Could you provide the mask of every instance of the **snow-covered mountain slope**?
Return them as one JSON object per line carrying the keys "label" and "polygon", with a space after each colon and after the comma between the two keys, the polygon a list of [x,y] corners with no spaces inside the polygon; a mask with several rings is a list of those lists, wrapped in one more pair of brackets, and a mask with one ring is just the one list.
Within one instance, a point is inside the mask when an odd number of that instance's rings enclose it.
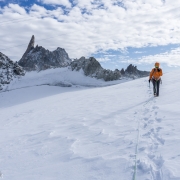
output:
{"label": "snow-covered mountain slope", "polygon": [[0,52],[0,90],[4,89],[4,85],[5,86],[11,82],[12,80],[16,78],[20,78],[20,77],[25,75],[25,73],[23,69],[18,64],[14,62],[5,55],[4,54]]}
{"label": "snow-covered mountain slope", "polygon": [[[131,180],[135,174],[137,180],[176,180],[180,179],[180,123],[179,119],[180,115],[180,98],[179,94],[180,82],[178,79],[180,72],[174,72],[163,75],[163,83],[160,89],[160,96],[156,98],[152,97],[152,86],[148,87],[148,78],[143,78],[128,82],[106,87],[87,88],[79,86],[66,87],[50,86],[45,85],[19,89],[9,91],[0,93],[0,111],[1,119],[0,142],[0,170],[5,180],[18,180],[22,179],[31,180],[94,180],[114,180],[118,179],[125,180]],[[25,84],[25,80],[22,78],[19,83]]]}
{"label": "snow-covered mountain slope", "polygon": [[57,86],[67,87],[80,86],[92,87],[107,86],[115,84],[121,83],[129,80],[126,78],[124,78],[120,80],[105,82],[104,80],[100,79],[99,80],[95,78],[85,76],[82,70],[78,71],[72,71],[69,67],[65,67],[63,68],[49,69],[44,71],[36,72],[38,71],[26,72],[26,76],[16,79],[15,79],[9,84],[5,86],[4,87],[3,91],[12,90],[23,88],[25,88],[35,86],[40,86],[44,85]]}

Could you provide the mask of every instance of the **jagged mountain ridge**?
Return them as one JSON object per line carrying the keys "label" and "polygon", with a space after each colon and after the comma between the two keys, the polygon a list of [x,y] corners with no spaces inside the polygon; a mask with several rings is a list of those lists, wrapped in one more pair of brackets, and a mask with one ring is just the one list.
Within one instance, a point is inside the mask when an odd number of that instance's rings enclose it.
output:
{"label": "jagged mountain ridge", "polygon": [[50,51],[41,46],[38,46],[34,47],[35,42],[35,38],[34,35],[33,35],[24,54],[18,63],[26,70],[31,71],[37,70],[39,71],[51,68],[70,66],[72,70],[74,70],[79,71],[81,68],[86,76],[94,77],[98,79],[103,79],[106,81],[110,81],[119,79],[122,76],[133,78],[143,77],[148,75],[150,73],[137,70],[137,67],[132,65],[128,66],[126,70],[122,69],[120,72],[117,68],[115,71],[107,70],[101,67],[100,63],[93,57],[88,58],[82,57],[73,61],[70,59],[68,55],[64,49],[58,47],[55,51]]}
{"label": "jagged mountain ridge", "polygon": [[63,67],[68,66],[71,62],[72,61],[65,50],[59,47],[55,50],[54,51],[50,51],[41,46],[38,46],[34,47],[35,39],[34,35],[33,35],[25,52],[22,57],[19,61],[18,64],[24,68],[25,70],[30,71],[39,70],[37,71],[45,70],[51,68]]}
{"label": "jagged mountain ridge", "polygon": [[19,61],[18,64],[24,68],[25,70],[30,71],[38,70],[39,71],[47,69],[61,67],[70,66],[72,70],[77,70],[81,69],[83,70],[85,75],[87,76],[94,77],[98,79],[103,79],[106,81],[110,81],[119,79],[121,76],[121,74],[119,70],[112,71],[110,70],[103,69],[98,61],[94,58],[85,59],[84,57],[83,57],[78,60],[72,61],[64,49],[58,47],[55,51],[50,51],[41,46],[37,46],[35,47],[34,48],[35,40],[34,34],[31,39],[25,52],[22,57]]}
{"label": "jagged mountain ridge", "polygon": [[104,79],[106,81],[110,81],[117,80],[121,77],[121,73],[117,68],[115,71],[107,70],[101,67],[100,63],[93,57],[91,57],[88,59],[84,58],[86,57],[81,57],[80,59],[76,60],[73,61],[70,66],[71,66],[72,70],[80,71],[78,70],[82,69],[83,70],[85,75],[88,76],[94,77],[98,79]]}
{"label": "jagged mountain ridge", "polygon": [[130,64],[125,71],[123,68],[120,72],[117,68],[115,71],[109,70],[104,69],[97,60],[93,56],[88,59],[84,57],[72,61],[64,49],[58,47],[55,51],[50,51],[41,46],[34,47],[35,42],[35,38],[36,37],[32,36],[27,48],[21,59],[16,63],[11,60],[6,56],[0,52],[0,89],[2,90],[5,84],[9,84],[14,77],[26,75],[24,70],[29,71],[39,71],[53,68],[64,67],[66,66],[73,71],[77,71],[82,70],[86,76],[94,77],[98,79],[103,79],[106,81],[111,81],[120,79],[121,77],[136,78],[144,77],[149,75],[149,72],[145,71],[139,71],[135,65]]}
{"label": "jagged mountain ridge", "polygon": [[25,74],[25,72],[22,67],[19,66],[17,62],[13,62],[12,60],[2,53],[0,51],[0,90],[2,90],[4,85],[9,84],[13,79],[14,78],[22,76],[26,75]]}
{"label": "jagged mountain ridge", "polygon": [[133,66],[131,63],[126,69],[125,71],[122,67],[121,72],[122,76],[126,77],[135,78],[145,77],[149,75],[150,72],[146,71],[141,71],[137,69],[137,66]]}

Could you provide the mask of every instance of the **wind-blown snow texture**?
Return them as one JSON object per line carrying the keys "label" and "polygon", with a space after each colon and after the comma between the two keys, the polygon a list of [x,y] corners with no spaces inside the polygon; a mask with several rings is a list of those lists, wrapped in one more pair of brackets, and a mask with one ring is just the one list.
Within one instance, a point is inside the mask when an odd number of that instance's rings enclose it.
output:
{"label": "wind-blown snow texture", "polygon": [[[0,170],[5,180],[17,180],[21,179],[32,180],[61,180],[114,180],[118,179],[125,180],[131,180],[134,174],[135,156],[139,123],[139,138],[137,160],[137,180],[176,180],[180,179],[180,125],[179,116],[180,98],[179,94],[180,82],[177,78],[180,76],[179,72],[165,74],[163,77],[163,83],[160,90],[160,96],[156,98],[152,97],[152,85],[149,89],[148,82],[148,78],[144,78],[112,86],[91,88],[74,85],[70,87],[46,86],[33,86],[40,81],[44,77],[52,77],[52,74],[36,77],[35,84],[27,84],[29,78],[33,78],[33,74],[22,78],[16,85],[9,87],[9,91],[0,93],[0,111],[1,119],[0,142]],[[92,79],[85,79],[92,85],[103,81]],[[14,88],[22,88],[23,89],[12,90]],[[24,89],[23,86],[32,86]],[[84,80],[82,75],[81,80]]]}

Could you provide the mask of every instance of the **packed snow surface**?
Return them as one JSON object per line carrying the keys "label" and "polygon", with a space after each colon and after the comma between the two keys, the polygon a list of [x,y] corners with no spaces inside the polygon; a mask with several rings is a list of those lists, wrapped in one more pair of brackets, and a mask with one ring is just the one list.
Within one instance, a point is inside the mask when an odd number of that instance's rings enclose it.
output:
{"label": "packed snow surface", "polygon": [[[163,83],[160,88],[160,97],[153,97],[152,86],[148,84],[148,78],[144,78],[122,83],[120,81],[105,83],[107,82],[86,77],[79,73],[69,74],[66,68],[62,70],[51,70],[38,73],[29,73],[24,77],[14,81],[3,90],[9,90],[0,94],[0,120],[1,124],[0,131],[0,176],[7,180],[118,180],[180,180],[180,110],[180,103],[179,88],[180,90],[179,72],[166,73],[163,77]],[[119,83],[114,85],[111,83]]]}

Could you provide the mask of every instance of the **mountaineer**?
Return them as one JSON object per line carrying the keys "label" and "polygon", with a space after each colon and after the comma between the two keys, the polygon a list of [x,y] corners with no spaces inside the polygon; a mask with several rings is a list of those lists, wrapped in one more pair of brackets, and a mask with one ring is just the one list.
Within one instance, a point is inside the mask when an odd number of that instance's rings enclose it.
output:
{"label": "mountaineer", "polygon": [[152,69],[150,73],[149,80],[149,84],[151,80],[152,84],[153,82],[153,88],[154,96],[159,96],[159,88],[161,80],[161,76],[163,75],[162,70],[160,67],[159,69],[160,63],[156,62],[155,64],[155,68]]}

